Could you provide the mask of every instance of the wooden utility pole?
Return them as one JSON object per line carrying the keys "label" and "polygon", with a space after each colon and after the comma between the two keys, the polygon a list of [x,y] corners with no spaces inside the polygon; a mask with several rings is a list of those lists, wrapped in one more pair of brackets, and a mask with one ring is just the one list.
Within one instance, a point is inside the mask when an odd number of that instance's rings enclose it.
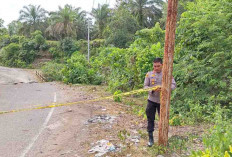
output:
{"label": "wooden utility pole", "polygon": [[167,18],[166,27],[165,44],[164,57],[163,61],[162,78],[161,102],[160,116],[159,127],[159,136],[158,141],[159,145],[167,146],[168,142],[168,138],[169,120],[169,111],[170,105],[171,87],[172,79],[173,63],[174,51],[175,41],[176,21],[178,0],[168,0],[168,7]]}

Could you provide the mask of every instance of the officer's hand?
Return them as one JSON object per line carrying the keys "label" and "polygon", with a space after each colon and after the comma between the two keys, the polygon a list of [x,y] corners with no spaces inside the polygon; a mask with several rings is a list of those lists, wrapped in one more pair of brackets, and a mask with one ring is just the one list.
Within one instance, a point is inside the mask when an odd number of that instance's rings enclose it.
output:
{"label": "officer's hand", "polygon": [[161,92],[162,88],[160,87],[155,91],[160,92]]}
{"label": "officer's hand", "polygon": [[152,91],[154,92],[161,92],[161,87],[160,87],[155,90]]}

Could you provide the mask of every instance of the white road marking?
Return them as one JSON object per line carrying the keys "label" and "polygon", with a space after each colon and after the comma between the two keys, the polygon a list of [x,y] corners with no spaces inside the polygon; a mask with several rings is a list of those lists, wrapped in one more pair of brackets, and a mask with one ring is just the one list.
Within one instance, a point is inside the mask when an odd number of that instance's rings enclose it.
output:
{"label": "white road marking", "polygon": [[[28,146],[24,150],[20,156],[21,157],[25,157],[26,155],[30,150],[33,146],[35,142],[41,134],[47,125],[52,115],[55,108],[51,108],[51,109],[47,117],[46,118],[46,119],[41,128],[39,131],[39,133],[33,138]],[[54,103],[56,103],[57,96],[55,92],[54,95]]]}

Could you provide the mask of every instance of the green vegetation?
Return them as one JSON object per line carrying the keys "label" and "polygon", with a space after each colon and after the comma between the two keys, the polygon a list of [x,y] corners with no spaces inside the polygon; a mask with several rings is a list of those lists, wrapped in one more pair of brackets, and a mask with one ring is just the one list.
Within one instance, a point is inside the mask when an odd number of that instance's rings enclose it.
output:
{"label": "green vegetation", "polygon": [[222,156],[229,157],[232,155],[232,135],[231,120],[228,121],[226,118],[226,114],[224,114],[223,109],[222,109],[219,107],[217,107],[217,111],[213,114],[215,114],[215,124],[203,138],[203,142],[206,149],[203,151],[193,151],[192,156],[191,154],[192,157],[203,156],[209,156],[218,157]]}
{"label": "green vegetation", "polygon": [[[30,67],[36,58],[37,59],[39,53],[47,53],[51,54],[53,60],[45,64],[42,68],[43,73],[48,81],[62,81],[65,83],[70,83],[93,84],[98,85],[103,84],[108,86],[108,90],[116,95],[122,92],[129,91],[135,89],[142,88],[145,75],[148,71],[152,70],[152,60],[156,57],[162,57],[164,49],[165,25],[167,3],[160,0],[153,1],[145,0],[119,0],[115,8],[110,9],[108,5],[99,5],[98,8],[94,8],[91,13],[94,19],[95,23],[86,17],[86,12],[72,6],[68,5],[61,7],[56,11],[49,13],[38,6],[25,6],[20,13],[19,21],[12,21],[6,29],[3,25],[4,21],[0,19],[0,64],[5,66],[16,67]],[[170,114],[170,124],[174,126],[190,124],[209,123],[215,125],[204,138],[203,142],[205,146],[205,151],[194,151],[191,156],[227,156],[232,155],[232,132],[231,128],[232,108],[232,6],[232,0],[190,0],[186,1],[180,0],[176,37],[176,44],[173,75],[177,83],[177,89],[172,92],[172,102]],[[186,141],[173,138],[169,146],[181,151],[180,147],[186,148]],[[87,31],[88,21],[90,25],[90,35],[91,39],[90,46],[90,62],[87,61]],[[134,113],[145,118],[145,106],[136,106],[132,108]],[[114,97],[115,101],[120,102],[124,102],[122,97]],[[125,132],[118,135],[123,139]],[[128,102],[128,104],[134,104],[134,102]],[[164,151],[162,149],[153,151]],[[142,104],[147,104],[144,100]],[[142,93],[139,97],[143,97]]]}

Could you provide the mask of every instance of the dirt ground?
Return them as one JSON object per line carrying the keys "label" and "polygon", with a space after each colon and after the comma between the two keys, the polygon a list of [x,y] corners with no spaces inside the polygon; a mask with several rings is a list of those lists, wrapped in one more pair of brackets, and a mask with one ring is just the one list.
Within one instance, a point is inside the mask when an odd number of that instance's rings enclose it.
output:
{"label": "dirt ground", "polygon": [[[193,149],[202,149],[202,141],[201,136],[205,128],[209,128],[207,125],[197,126],[171,126],[169,129],[169,141],[170,141],[167,151],[157,145],[157,138],[158,134],[157,127],[158,125],[156,120],[154,136],[155,140],[155,145],[151,148],[147,148],[147,138],[146,127],[147,123],[143,116],[146,100],[146,96],[142,100],[137,97],[131,97],[123,98],[123,103],[115,102],[112,100],[103,100],[95,102],[87,102],[89,100],[111,95],[104,86],[78,85],[65,85],[61,83],[53,83],[53,85],[57,86],[57,103],[65,103],[82,101],[82,103],[77,103],[71,106],[59,107],[55,108],[53,115],[48,124],[31,149],[26,156],[31,157],[56,157],[60,156],[69,157],[104,156],[141,157],[156,156],[161,153],[164,156],[188,156],[192,148]],[[0,82],[5,83],[11,83],[15,84],[20,83],[26,83],[32,81],[42,83],[38,78],[30,77],[28,73],[31,73],[35,77],[35,70],[12,69],[3,67],[1,67],[1,73],[4,74]],[[91,153],[88,151],[96,146],[96,142],[102,140],[108,140],[107,145],[113,146],[111,147],[111,151],[103,155],[97,155],[97,153]],[[98,121],[94,122],[93,117],[104,118],[108,118],[106,121]],[[142,112],[133,112],[139,105]],[[137,103],[130,104],[131,99]],[[107,117],[110,116],[115,120],[110,119]]]}
{"label": "dirt ground", "polygon": [[[27,156],[46,157],[55,157],[59,156],[70,157],[79,157],[94,156],[98,153],[89,153],[89,150],[94,147],[96,142],[103,139],[107,140],[116,147],[116,151],[109,152],[103,156],[123,156],[131,157],[129,156],[137,157],[156,156],[159,154],[163,154],[163,156],[186,156],[190,153],[190,148],[202,149],[201,140],[201,136],[206,126],[199,126],[195,127],[191,126],[172,126],[169,130],[169,138],[174,139],[170,146],[170,147],[174,147],[164,155],[164,150],[155,145],[151,148],[147,148],[146,120],[142,117],[132,113],[133,106],[125,105],[122,103],[117,103],[112,100],[105,100],[97,102],[77,104],[71,106],[56,108],[56,112],[53,116],[47,127],[39,139],[39,140],[33,149]],[[110,95],[106,90],[106,88],[101,86],[65,85],[58,83],[60,89],[67,102],[74,102],[92,99]],[[117,117],[113,122],[106,122],[88,123],[88,119],[92,118],[97,115],[108,115]],[[158,125],[156,121],[156,130],[154,133],[155,141],[156,143],[158,134],[157,127]],[[134,136],[137,141],[132,141]],[[190,141],[188,142],[182,142],[184,141]]]}

